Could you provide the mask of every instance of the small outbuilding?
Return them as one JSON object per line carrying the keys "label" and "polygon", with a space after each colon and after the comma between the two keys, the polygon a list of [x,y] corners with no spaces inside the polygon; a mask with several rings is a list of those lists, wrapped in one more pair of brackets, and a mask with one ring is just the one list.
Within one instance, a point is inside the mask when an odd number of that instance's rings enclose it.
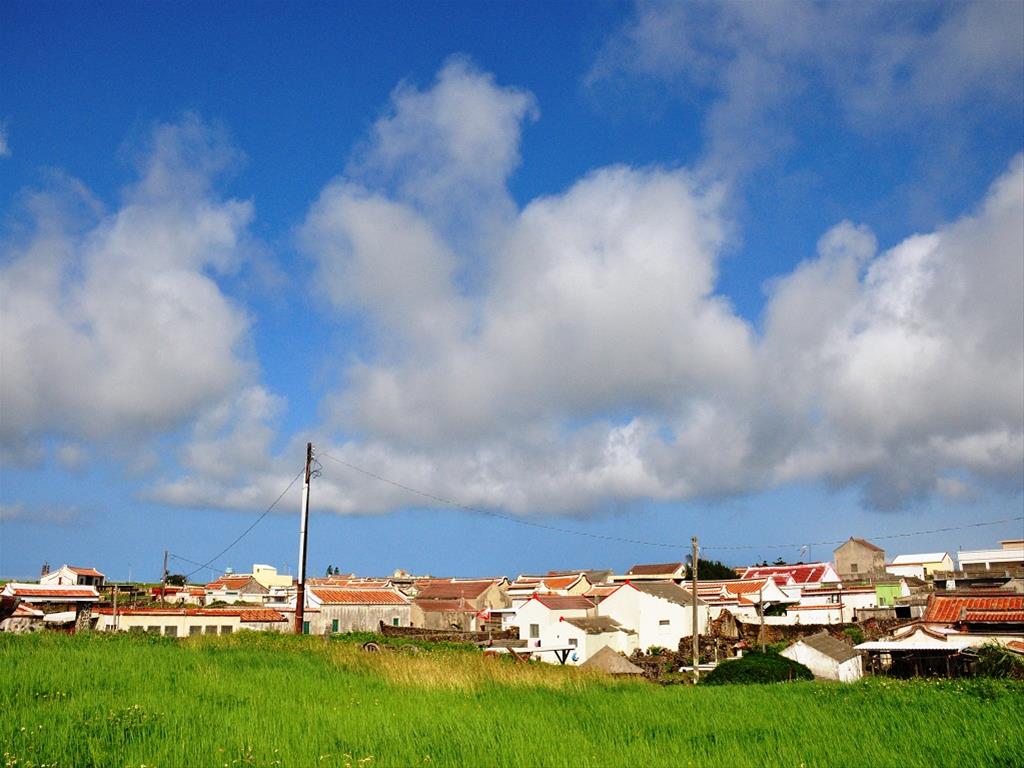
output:
{"label": "small outbuilding", "polygon": [[592,669],[616,676],[640,676],[644,673],[641,668],[635,665],[622,655],[608,646],[604,646],[586,661],[580,665],[580,668]]}
{"label": "small outbuilding", "polygon": [[800,639],[781,652],[782,656],[802,664],[809,668],[817,678],[847,682],[853,682],[863,677],[863,668],[860,654],[855,649],[843,642],[832,637],[826,631]]}

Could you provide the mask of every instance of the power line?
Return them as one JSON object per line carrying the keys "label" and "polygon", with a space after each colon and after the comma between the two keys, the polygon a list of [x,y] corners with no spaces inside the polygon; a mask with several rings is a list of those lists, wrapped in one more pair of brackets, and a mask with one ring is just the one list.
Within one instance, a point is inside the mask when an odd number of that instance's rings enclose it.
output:
{"label": "power line", "polygon": [[302,467],[288,485],[263,513],[235,539],[215,556],[205,563],[201,564],[183,557],[176,555],[172,555],[175,559],[190,563],[199,566],[196,569],[185,575],[186,580],[195,574],[204,569],[209,567],[222,556],[235,546],[239,542],[252,530],[270,513],[304,473],[306,467]]}
{"label": "power line", "polygon": [[[323,457],[371,478],[433,501],[468,512],[498,518],[522,525],[560,533],[607,541],[673,549],[682,549],[689,545],[671,542],[656,542],[602,534],[560,527],[470,506],[409,486],[365,469],[327,453],[320,453]],[[894,534],[884,534],[864,537],[879,540],[903,538],[989,526],[1024,520],[1024,514],[1004,519]],[[844,540],[839,540],[782,544],[730,545],[701,545],[701,550],[721,550],[782,549],[809,546],[839,545]]]}

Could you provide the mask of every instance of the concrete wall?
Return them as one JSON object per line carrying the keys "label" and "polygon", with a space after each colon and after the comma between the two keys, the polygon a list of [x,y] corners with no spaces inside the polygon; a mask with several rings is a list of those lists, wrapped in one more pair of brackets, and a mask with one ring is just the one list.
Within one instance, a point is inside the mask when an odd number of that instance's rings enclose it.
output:
{"label": "concrete wall", "polygon": [[806,666],[819,678],[844,682],[852,682],[860,678],[863,674],[860,656],[841,663],[801,642],[798,642],[781,652],[781,655]]}

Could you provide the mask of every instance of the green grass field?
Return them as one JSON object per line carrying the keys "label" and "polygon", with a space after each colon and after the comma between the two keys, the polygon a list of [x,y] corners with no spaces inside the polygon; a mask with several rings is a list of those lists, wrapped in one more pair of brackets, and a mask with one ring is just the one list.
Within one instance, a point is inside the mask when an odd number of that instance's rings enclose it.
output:
{"label": "green grass field", "polygon": [[874,680],[854,685],[799,683],[759,686],[659,687],[640,681],[613,681],[574,669],[510,663],[461,650],[365,653],[355,644],[317,638],[244,634],[176,641],[145,637],[43,634],[27,636],[0,635],[0,738],[6,766],[485,766],[900,766],[1023,766],[1024,758],[1024,686],[988,680],[908,683]]}

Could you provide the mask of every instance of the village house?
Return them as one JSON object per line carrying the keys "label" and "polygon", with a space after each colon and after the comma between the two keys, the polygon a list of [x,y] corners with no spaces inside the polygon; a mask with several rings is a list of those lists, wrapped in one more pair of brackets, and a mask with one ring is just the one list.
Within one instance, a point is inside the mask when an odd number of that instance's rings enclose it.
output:
{"label": "village house", "polygon": [[209,606],[216,603],[234,604],[238,603],[257,604],[261,605],[270,598],[270,590],[259,582],[250,574],[236,575],[228,574],[205,586],[205,605]]}
{"label": "village house", "polygon": [[429,581],[421,585],[412,604],[411,618],[413,626],[435,629],[457,629],[465,631],[474,631],[486,625],[500,628],[500,621],[492,618],[491,610],[511,607],[511,601],[508,596],[508,580],[502,577],[498,579],[459,580],[455,579]]}
{"label": "village house", "polygon": [[782,651],[781,655],[808,667],[816,678],[844,682],[854,682],[863,676],[861,655],[852,647],[823,631],[800,639]]}
{"label": "village house", "polygon": [[647,564],[633,565],[626,575],[612,575],[611,580],[615,582],[665,581],[682,582],[686,577],[686,565],[682,562],[675,562],[671,563]]}
{"label": "village house", "polygon": [[94,568],[87,568],[72,566],[65,564],[55,571],[50,571],[48,566],[44,566],[39,583],[45,586],[90,586],[100,590],[104,585],[105,575]]}
{"label": "village house", "polygon": [[10,615],[0,614],[5,617],[0,621],[0,632],[17,633],[26,633],[36,631],[42,628],[44,624],[44,612],[24,603],[18,603]]}
{"label": "village house", "polygon": [[[636,630],[638,647],[643,650],[656,646],[675,650],[682,638],[693,636],[692,612],[693,598],[690,592],[671,582],[636,583],[626,582],[609,595],[603,598],[597,607],[598,615],[614,618],[621,626]],[[706,604],[698,598],[698,632],[705,633],[709,622],[709,610]]]}
{"label": "village house", "polygon": [[146,608],[117,608],[105,606],[94,610],[97,631],[114,632],[148,633],[171,637],[181,637],[218,634],[231,634],[240,630],[288,632],[290,628],[285,615],[279,611],[262,608],[255,609],[150,607]]}
{"label": "village house", "polygon": [[8,582],[0,592],[0,596],[14,599],[44,613],[42,621],[48,625],[59,626],[69,631],[88,629],[91,621],[91,610],[99,599],[99,594],[95,586],[65,585],[48,585],[29,583]]}
{"label": "village house", "polygon": [[912,577],[927,581],[937,572],[947,572],[953,570],[953,561],[947,553],[943,552],[910,554],[896,556],[891,563],[886,564],[886,572],[895,576]]}
{"label": "village house", "polygon": [[742,579],[752,579],[768,577],[775,579],[777,584],[791,597],[799,598],[800,593],[803,589],[820,587],[829,584],[838,584],[842,579],[830,563],[817,562],[819,563],[800,563],[791,565],[751,566],[745,569],[742,575]]}
{"label": "village house", "polygon": [[890,637],[860,644],[855,648],[868,654],[870,667],[873,672],[903,677],[930,675],[953,677],[965,674],[973,660],[970,649],[993,641],[1003,645],[1024,640],[1024,595],[996,590],[972,590],[968,592],[930,595],[923,618],[896,629]]}
{"label": "village house", "polygon": [[391,626],[411,626],[411,601],[395,589],[372,589],[314,586],[306,590],[307,605],[314,610],[307,615],[312,617],[308,631],[311,634],[342,633],[359,631],[377,632],[381,623]]}
{"label": "village house", "polygon": [[507,592],[512,608],[517,608],[527,601],[534,593],[543,594],[582,595],[588,592],[593,585],[584,573],[556,576],[537,576],[521,575],[508,586]]}
{"label": "village house", "polygon": [[862,538],[851,537],[834,550],[835,569],[841,579],[856,579],[879,576],[885,573],[885,550]]}
{"label": "village house", "polygon": [[747,579],[704,581],[698,583],[698,597],[707,604],[711,620],[716,620],[721,614],[723,610],[727,610],[735,616],[753,618],[759,615],[762,601],[766,611],[776,605],[791,603],[798,601],[786,594],[773,578],[766,577],[758,579]]}
{"label": "village house", "polygon": [[984,550],[960,551],[957,555],[960,570],[970,573],[999,571],[1008,577],[1018,574],[1024,574],[1024,539],[1000,540],[1000,548]]}
{"label": "village house", "polygon": [[[812,606],[836,606],[839,610],[839,623],[850,623],[857,620],[858,611],[875,608],[879,605],[876,588],[870,584],[862,586],[835,586],[806,589],[802,590],[800,604],[788,607],[787,612],[799,612],[800,608],[804,608]],[[833,623],[830,621],[822,623]]]}
{"label": "village house", "polygon": [[[527,641],[529,648],[562,646],[579,644],[581,630],[577,627],[565,626],[563,619],[580,619],[596,616],[594,603],[582,596],[542,594],[538,594],[533,596],[517,610],[515,624],[519,631],[519,639]],[[575,643],[568,643],[570,637],[576,639]],[[543,658],[548,661],[555,661],[554,657]]]}

